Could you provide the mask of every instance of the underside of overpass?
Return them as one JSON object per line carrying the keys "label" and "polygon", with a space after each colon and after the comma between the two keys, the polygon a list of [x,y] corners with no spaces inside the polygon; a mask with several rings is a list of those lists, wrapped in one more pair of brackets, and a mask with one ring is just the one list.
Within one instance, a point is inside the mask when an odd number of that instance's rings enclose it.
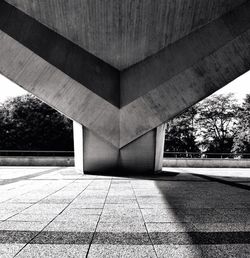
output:
{"label": "underside of overpass", "polygon": [[184,1],[174,0],[112,0],[108,1],[98,0],[31,0],[6,0],[0,2],[0,72],[5,76],[75,121],[74,126],[76,165],[78,169],[89,171],[116,169],[138,171],[161,170],[164,132],[164,123],[249,70],[250,66],[250,0],[188,0]]}

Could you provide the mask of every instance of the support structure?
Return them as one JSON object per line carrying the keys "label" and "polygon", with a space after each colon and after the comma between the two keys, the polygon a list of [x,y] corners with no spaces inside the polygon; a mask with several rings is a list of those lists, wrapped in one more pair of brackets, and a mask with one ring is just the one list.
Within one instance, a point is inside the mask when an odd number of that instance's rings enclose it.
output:
{"label": "support structure", "polygon": [[121,1],[113,0],[107,1],[95,0],[87,1],[79,0],[69,1],[53,0],[39,1],[1,0],[0,5],[0,73],[13,81],[51,106],[75,121],[74,127],[76,158],[76,167],[82,171],[123,170],[128,171],[156,171],[161,169],[162,146],[164,131],[162,125],[199,101],[210,95],[250,69],[250,0],[226,0],[146,1],[133,0]]}
{"label": "support structure", "polygon": [[75,167],[83,172],[99,172],[108,171],[119,174],[120,173],[150,173],[162,170],[163,154],[165,131],[165,126],[164,124],[154,129],[125,146],[119,149],[93,133],[85,127],[74,121],[74,140],[75,162]]}
{"label": "support structure", "polygon": [[73,131],[74,149],[74,160],[75,168],[79,171],[84,172],[83,155],[84,151],[83,147],[83,136],[84,138],[83,130],[83,126],[78,123],[74,121],[73,122]]}

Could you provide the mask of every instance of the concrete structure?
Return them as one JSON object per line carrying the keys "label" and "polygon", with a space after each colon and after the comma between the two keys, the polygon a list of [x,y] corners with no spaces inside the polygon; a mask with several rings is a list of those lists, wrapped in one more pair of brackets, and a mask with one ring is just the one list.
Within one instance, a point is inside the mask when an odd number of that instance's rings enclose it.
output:
{"label": "concrete structure", "polygon": [[206,158],[204,159],[200,158],[194,159],[196,158],[165,158],[163,161],[163,167],[167,167],[165,168],[172,167],[170,168],[176,167],[181,168],[179,167],[188,168],[249,168],[250,166],[250,159],[220,159]]}
{"label": "concrete structure", "polygon": [[74,166],[74,157],[62,157],[56,156],[52,157],[44,156],[0,156],[0,166],[51,166],[70,167]]}
{"label": "concrete structure", "polygon": [[206,97],[250,69],[250,0],[242,0],[172,1],[168,0],[152,1],[129,0],[125,1],[113,0],[109,1],[95,0],[91,1],[79,0],[72,1],[60,0],[35,1],[17,0],[4,0],[0,4],[0,72],[4,75],[84,127],[77,126],[78,130],[75,134],[81,138],[75,140],[77,163],[78,168],[97,171],[100,167],[110,169],[121,169],[137,171],[156,170],[160,169],[162,161],[159,155],[162,149],[163,135],[161,125],[195,103]]}

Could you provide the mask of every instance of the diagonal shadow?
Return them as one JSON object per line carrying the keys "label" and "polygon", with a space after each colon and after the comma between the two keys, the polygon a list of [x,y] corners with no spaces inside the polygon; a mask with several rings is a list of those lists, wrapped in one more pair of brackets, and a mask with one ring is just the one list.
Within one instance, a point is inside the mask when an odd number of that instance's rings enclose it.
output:
{"label": "diagonal shadow", "polygon": [[[165,218],[154,221],[155,225],[167,226],[168,232],[159,232],[153,229],[150,236],[154,245],[160,245],[167,246],[175,251],[182,248],[187,245],[193,251],[205,258],[209,249],[212,253],[215,249],[220,253],[216,255],[227,255],[227,251],[228,245],[239,244],[248,245],[250,233],[246,223],[249,223],[250,199],[249,185],[244,185],[237,182],[241,179],[236,177],[229,181],[221,177],[213,177],[202,175],[180,173],[175,175],[176,179],[167,179],[168,172],[165,174],[166,184],[156,180],[156,184],[161,193],[163,200],[160,210],[171,210],[171,219]],[[244,182],[250,182],[247,178]],[[169,173],[173,176],[170,169]],[[172,245],[176,247],[169,247]]]}
{"label": "diagonal shadow", "polygon": [[5,185],[18,182],[23,180],[27,180],[32,178],[37,177],[42,175],[51,173],[59,170],[63,168],[53,168],[51,169],[45,170],[40,172],[34,173],[27,175],[19,177],[8,179],[0,180],[0,185]]}

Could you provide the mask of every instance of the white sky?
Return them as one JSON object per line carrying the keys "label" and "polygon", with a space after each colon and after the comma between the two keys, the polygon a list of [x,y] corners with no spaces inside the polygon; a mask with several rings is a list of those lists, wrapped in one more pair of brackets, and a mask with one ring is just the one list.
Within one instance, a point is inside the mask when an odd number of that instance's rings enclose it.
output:
{"label": "white sky", "polygon": [[[250,94],[250,71],[248,71],[248,72],[239,77],[235,80],[230,83],[223,88],[216,92],[216,93],[221,94],[226,94],[230,92],[234,93],[236,98],[241,102],[244,98],[246,94]],[[0,102],[2,102],[9,98],[9,97],[13,97],[23,95],[27,93],[27,91],[26,91],[0,74]]]}

